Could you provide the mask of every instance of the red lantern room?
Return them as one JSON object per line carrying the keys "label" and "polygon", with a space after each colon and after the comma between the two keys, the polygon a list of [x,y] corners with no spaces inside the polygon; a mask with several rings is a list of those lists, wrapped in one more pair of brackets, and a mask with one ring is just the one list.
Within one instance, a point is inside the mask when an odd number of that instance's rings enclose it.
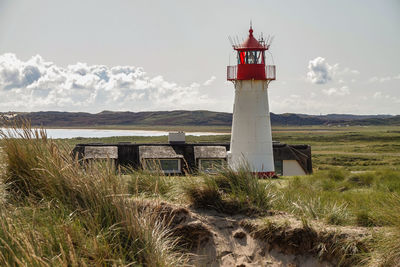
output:
{"label": "red lantern room", "polygon": [[266,65],[265,55],[265,51],[269,49],[269,44],[266,44],[262,38],[259,42],[253,35],[253,30],[250,26],[249,34],[248,38],[241,44],[232,44],[233,48],[237,51],[237,65],[227,67],[227,80],[231,81],[242,80],[275,80],[276,73],[274,65]]}

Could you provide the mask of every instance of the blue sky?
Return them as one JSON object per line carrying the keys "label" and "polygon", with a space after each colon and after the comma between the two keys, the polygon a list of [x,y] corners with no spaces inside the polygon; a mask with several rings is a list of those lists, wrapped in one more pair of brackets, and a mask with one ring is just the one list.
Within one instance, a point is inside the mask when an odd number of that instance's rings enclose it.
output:
{"label": "blue sky", "polygon": [[269,90],[271,112],[279,113],[291,112],[313,114],[342,113],[365,114],[400,114],[400,0],[274,1],[249,0],[245,1],[230,0],[222,1],[180,1],[88,0],[84,1],[72,0],[0,0],[0,111],[29,111],[48,110],[98,112],[102,110],[124,110],[137,111],[148,110],[203,109],[232,112],[234,92],[232,84],[226,81],[226,65],[234,62],[234,55],[227,36],[246,37],[251,19],[256,36],[261,32],[276,36],[270,50],[274,58],[269,63],[277,65],[277,80],[271,83]]}

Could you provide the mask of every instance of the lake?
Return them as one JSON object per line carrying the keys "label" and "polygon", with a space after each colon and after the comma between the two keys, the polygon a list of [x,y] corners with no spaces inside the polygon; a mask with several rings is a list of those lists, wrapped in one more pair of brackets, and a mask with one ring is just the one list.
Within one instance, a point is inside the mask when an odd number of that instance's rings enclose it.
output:
{"label": "lake", "polygon": [[[96,137],[100,138],[104,137],[123,136],[164,136],[168,135],[169,131],[162,131],[140,130],[122,130],[100,129],[46,129],[48,136],[52,138],[74,138],[78,137],[89,138]],[[186,135],[198,136],[213,135],[224,135],[228,133],[203,132],[186,132]]]}

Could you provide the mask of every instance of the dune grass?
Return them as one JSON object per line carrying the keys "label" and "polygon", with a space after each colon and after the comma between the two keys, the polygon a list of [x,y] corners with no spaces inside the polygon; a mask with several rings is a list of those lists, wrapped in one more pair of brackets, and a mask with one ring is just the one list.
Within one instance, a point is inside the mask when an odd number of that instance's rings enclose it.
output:
{"label": "dune grass", "polygon": [[[8,266],[25,265],[31,266],[78,265],[120,265],[175,266],[185,264],[187,256],[178,246],[179,241],[172,233],[167,220],[146,204],[149,199],[156,205],[162,199],[203,209],[212,209],[222,213],[266,216],[272,211],[286,212],[305,220],[314,220],[329,225],[339,225],[347,227],[368,227],[376,232],[366,255],[362,255],[352,244],[338,251],[350,259],[355,259],[365,265],[381,265],[392,266],[400,261],[400,172],[396,164],[372,168],[367,172],[351,172],[352,167],[319,164],[320,168],[313,175],[278,179],[261,180],[252,174],[246,166],[236,172],[229,169],[222,169],[215,175],[165,177],[162,173],[133,170],[124,170],[123,175],[110,161],[96,162],[80,162],[70,154],[71,148],[68,144],[47,138],[44,130],[33,130],[27,125],[23,125],[22,130],[12,129],[0,131],[3,158],[0,187],[0,265]],[[381,136],[386,143],[392,133]],[[389,148],[380,146],[387,152]]]}
{"label": "dune grass", "polygon": [[237,171],[228,168],[224,168],[216,175],[207,175],[202,178],[193,180],[183,184],[183,193],[190,203],[197,208],[203,208],[214,209],[218,211],[230,214],[245,213],[264,213],[269,210],[273,201],[275,196],[270,189],[270,185],[261,182],[260,179],[249,170],[248,166],[244,166]]}
{"label": "dune grass", "polygon": [[150,208],[143,208],[139,200],[133,201],[129,196],[129,191],[125,183],[121,182],[121,177],[110,162],[96,163],[79,162],[70,155],[70,149],[47,138],[45,131],[30,129],[29,125],[22,125],[22,127],[0,132],[2,136],[5,170],[1,177],[6,189],[6,203],[1,207],[0,226],[0,265],[5,266],[25,265],[32,266],[47,266],[59,265],[84,266],[100,264],[121,265],[174,266],[183,262],[183,254],[176,251],[177,239],[173,238],[165,222]]}
{"label": "dune grass", "polygon": [[343,169],[337,168],[332,168],[328,170],[317,172],[313,175],[301,177],[295,177],[288,180],[287,184],[279,189],[280,194],[278,200],[274,202],[274,208],[280,210],[284,210],[300,216],[305,216],[314,219],[321,219],[331,224],[342,225],[375,226],[383,226],[389,224],[377,210],[384,207],[384,203],[391,194],[400,195],[400,172],[396,170],[386,169],[361,173],[352,173]]}

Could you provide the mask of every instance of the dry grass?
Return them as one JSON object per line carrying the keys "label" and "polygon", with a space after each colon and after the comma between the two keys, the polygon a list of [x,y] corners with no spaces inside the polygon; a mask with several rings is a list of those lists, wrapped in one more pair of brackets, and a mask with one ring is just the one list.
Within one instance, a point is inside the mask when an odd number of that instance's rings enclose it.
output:
{"label": "dry grass", "polygon": [[121,177],[108,162],[98,163],[79,162],[71,156],[69,147],[63,147],[48,138],[44,130],[33,130],[26,124],[0,132],[5,156],[6,170],[2,177],[8,193],[7,204],[2,208],[0,222],[0,264],[5,266],[24,265],[34,266],[71,265],[115,264],[119,265],[134,264],[142,264],[148,266],[175,266],[183,262],[182,256],[176,250],[176,238],[173,238],[164,221],[150,209],[138,208],[138,202],[129,201],[128,187],[121,181]]}
{"label": "dry grass", "polygon": [[237,171],[227,168],[223,169],[216,175],[212,176],[208,175],[201,178],[188,181],[183,184],[183,193],[190,203],[196,208],[201,208],[212,209],[229,214],[245,213],[250,214],[259,214],[266,213],[271,206],[275,196],[271,188],[271,184],[263,182],[250,171],[248,167],[245,166]]}

